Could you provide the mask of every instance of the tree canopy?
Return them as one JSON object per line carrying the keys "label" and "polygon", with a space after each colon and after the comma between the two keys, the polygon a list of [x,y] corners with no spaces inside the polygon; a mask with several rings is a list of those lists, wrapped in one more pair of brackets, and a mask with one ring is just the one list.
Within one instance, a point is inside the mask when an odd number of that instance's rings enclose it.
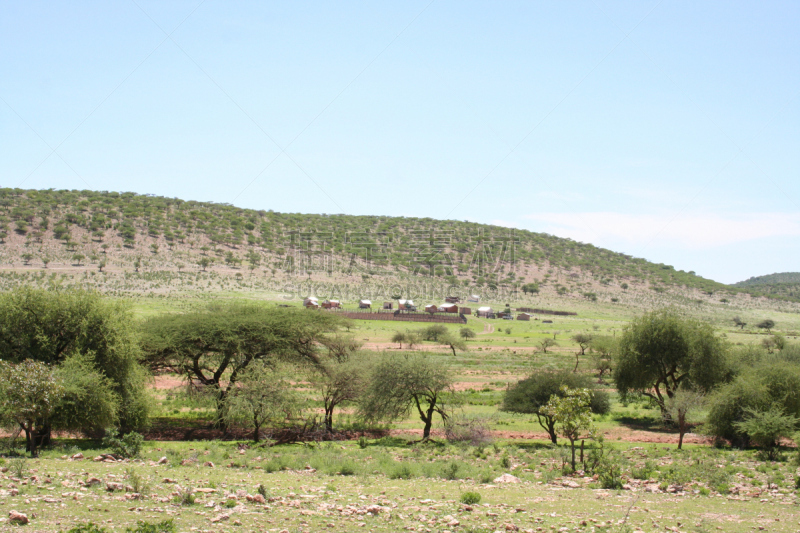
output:
{"label": "tree canopy", "polygon": [[119,399],[116,418],[124,430],[140,427],[146,423],[149,409],[149,398],[144,387],[147,377],[139,362],[141,354],[136,331],[129,307],[124,302],[105,299],[96,293],[80,290],[42,290],[23,287],[0,295],[0,358],[8,362],[17,363],[30,359],[52,366],[64,365],[72,357],[79,357],[85,372],[96,372],[98,376],[98,391],[104,383],[112,386],[111,392]]}
{"label": "tree canopy", "polygon": [[616,363],[613,373],[618,390],[623,395],[634,392],[653,398],[664,411],[666,398],[671,398],[682,383],[686,383],[701,391],[707,391],[730,377],[726,359],[727,346],[715,333],[709,324],[693,319],[683,317],[674,309],[661,309],[646,314],[633,320],[625,329],[619,341]]}
{"label": "tree canopy", "polygon": [[454,379],[450,370],[444,363],[423,355],[398,354],[400,355],[386,355],[377,362],[369,375],[367,387],[359,404],[359,413],[367,422],[387,421],[389,422],[406,417],[415,409],[424,425],[423,440],[428,440],[435,414],[439,414],[445,422],[450,415],[450,409],[457,404],[452,387]]}
{"label": "tree canopy", "polygon": [[187,376],[192,381],[208,388],[217,395],[218,407],[222,407],[225,397],[235,386],[241,373],[252,363],[259,360],[280,360],[303,364],[319,365],[324,345],[338,329],[342,321],[333,314],[300,309],[270,308],[254,304],[226,303],[213,305],[206,309],[189,313],[160,316],[143,323],[143,347],[147,364],[154,370],[168,369]]}
{"label": "tree canopy", "polygon": [[536,415],[540,425],[548,434],[553,444],[557,443],[556,421],[554,417],[543,409],[554,396],[562,396],[565,389],[587,389],[590,393],[590,407],[592,412],[596,414],[603,414],[611,410],[608,395],[603,391],[594,389],[594,385],[590,377],[570,372],[560,372],[538,372],[518,382],[506,391],[501,408],[504,411]]}

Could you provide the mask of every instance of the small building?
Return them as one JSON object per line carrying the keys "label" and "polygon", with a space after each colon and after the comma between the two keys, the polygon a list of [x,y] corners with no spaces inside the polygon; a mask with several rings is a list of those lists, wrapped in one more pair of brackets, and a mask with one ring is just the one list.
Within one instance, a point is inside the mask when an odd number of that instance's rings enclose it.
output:
{"label": "small building", "polygon": [[480,296],[478,295],[471,295],[467,300],[468,302],[477,303],[480,301]]}
{"label": "small building", "polygon": [[440,312],[451,313],[456,313],[460,312],[458,306],[452,303],[446,303],[438,307],[438,311]]}
{"label": "small building", "polygon": [[449,296],[445,298],[445,302],[450,303],[460,303],[460,298],[457,296]]}
{"label": "small building", "polygon": [[438,310],[437,306],[433,304],[430,304],[425,306],[424,311],[432,314],[438,312]]}
{"label": "small building", "polygon": [[522,312],[517,315],[517,320],[528,321],[531,319],[532,315],[526,312]]}
{"label": "small building", "polygon": [[393,308],[393,302],[389,301],[384,301],[383,304],[383,309],[386,310],[392,310]]}
{"label": "small building", "polygon": [[462,306],[459,310],[460,314],[467,316],[472,314],[471,308]]}
{"label": "small building", "polygon": [[371,309],[371,300],[361,299],[358,304],[359,308],[362,309]]}
{"label": "small building", "polygon": [[336,309],[341,308],[341,303],[337,300],[326,300],[322,302],[321,306],[326,309]]}
{"label": "small building", "polygon": [[476,315],[479,317],[490,318],[490,314],[493,318],[494,314],[494,310],[490,307],[479,307],[477,310]]}
{"label": "small building", "polygon": [[400,299],[399,301],[398,299],[398,310],[415,311],[416,311],[416,306],[415,306],[413,301],[411,300]]}
{"label": "small building", "polygon": [[303,303],[304,307],[309,308],[317,308],[319,307],[318,298],[309,296],[304,299]]}

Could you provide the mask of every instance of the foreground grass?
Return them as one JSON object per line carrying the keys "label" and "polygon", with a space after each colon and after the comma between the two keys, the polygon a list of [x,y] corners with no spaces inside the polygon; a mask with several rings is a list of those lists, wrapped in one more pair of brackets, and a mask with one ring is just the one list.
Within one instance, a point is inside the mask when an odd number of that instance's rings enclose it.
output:
{"label": "foreground grass", "polygon": [[[255,447],[219,442],[147,443],[139,460],[96,462],[91,459],[107,450],[92,449],[90,442],[72,440],[34,460],[4,459],[0,496],[1,530],[64,531],[90,521],[110,531],[124,531],[141,520],[154,524],[173,517],[178,531],[350,531],[361,527],[370,531],[665,531],[798,531],[797,469],[793,462],[763,463],[753,453],[692,446],[683,452],[662,445],[634,446],[620,442],[605,445],[621,474],[616,489],[602,489],[603,481],[587,474],[563,475],[565,449],[540,442],[511,442],[483,447],[436,444],[409,444],[399,439],[385,438],[378,441],[341,442],[273,447]],[[28,526],[11,526],[6,519],[10,510],[24,513],[32,520]],[[478,492],[481,502],[465,505],[460,500],[464,492]],[[512,474],[520,481],[506,484],[494,481],[502,474]],[[85,459],[72,459],[76,453],[84,453]]]}

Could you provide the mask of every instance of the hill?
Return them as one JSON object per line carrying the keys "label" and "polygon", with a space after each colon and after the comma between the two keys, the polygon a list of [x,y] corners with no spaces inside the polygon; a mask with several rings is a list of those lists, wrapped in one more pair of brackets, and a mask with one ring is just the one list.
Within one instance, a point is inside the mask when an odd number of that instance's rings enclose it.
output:
{"label": "hill", "polygon": [[734,287],[742,288],[755,295],[762,295],[796,301],[800,300],[800,272],[786,272],[784,273],[776,273],[762,276],[752,277],[747,280],[733,284]]}
{"label": "hill", "polygon": [[0,189],[0,257],[5,269],[78,271],[89,281],[89,272],[117,272],[123,281],[150,275],[150,282],[169,287],[172,278],[188,271],[208,272],[218,276],[241,279],[243,266],[253,274],[263,273],[262,284],[300,278],[358,282],[400,279],[426,279],[445,285],[507,293],[547,291],[592,299],[602,290],[609,294],[631,291],[696,293],[717,296],[751,291],[747,288],[734,288],[664,264],[657,264],[576,241],[546,234],[462,221],[398,217],[284,213],[244,209],[229,205],[127,193],[89,191]]}

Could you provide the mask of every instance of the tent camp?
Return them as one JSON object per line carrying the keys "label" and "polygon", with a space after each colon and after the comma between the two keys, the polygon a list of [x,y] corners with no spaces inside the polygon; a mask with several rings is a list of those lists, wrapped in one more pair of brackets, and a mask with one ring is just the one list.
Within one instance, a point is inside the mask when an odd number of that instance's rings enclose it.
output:
{"label": "tent camp", "polygon": [[478,295],[472,295],[468,298],[468,302],[478,303],[480,300],[480,296]]}
{"label": "tent camp", "polygon": [[305,307],[310,308],[315,308],[319,307],[318,298],[309,296],[304,299],[303,304]]}
{"label": "tent camp", "polygon": [[437,306],[433,304],[430,304],[425,306],[424,311],[432,314],[438,312],[438,310]]}
{"label": "tent camp", "polygon": [[337,300],[326,300],[322,302],[321,306],[326,309],[339,308],[341,307],[341,303]]}
{"label": "tent camp", "polygon": [[371,309],[371,300],[362,299],[360,300],[359,301],[359,308],[362,309]]}
{"label": "tent camp", "polygon": [[416,306],[415,306],[413,301],[411,300],[400,299],[399,301],[398,299],[398,309],[401,310],[416,311]]}
{"label": "tent camp", "polygon": [[524,312],[517,315],[517,320],[528,321],[530,321],[532,316],[531,314]]}
{"label": "tent camp", "polygon": [[480,317],[489,317],[489,315],[494,315],[494,310],[490,307],[479,307],[477,310],[477,316]]}
{"label": "tent camp", "polygon": [[459,308],[458,307],[458,306],[452,303],[446,303],[440,306],[439,305],[438,312],[453,313],[458,313]]}

